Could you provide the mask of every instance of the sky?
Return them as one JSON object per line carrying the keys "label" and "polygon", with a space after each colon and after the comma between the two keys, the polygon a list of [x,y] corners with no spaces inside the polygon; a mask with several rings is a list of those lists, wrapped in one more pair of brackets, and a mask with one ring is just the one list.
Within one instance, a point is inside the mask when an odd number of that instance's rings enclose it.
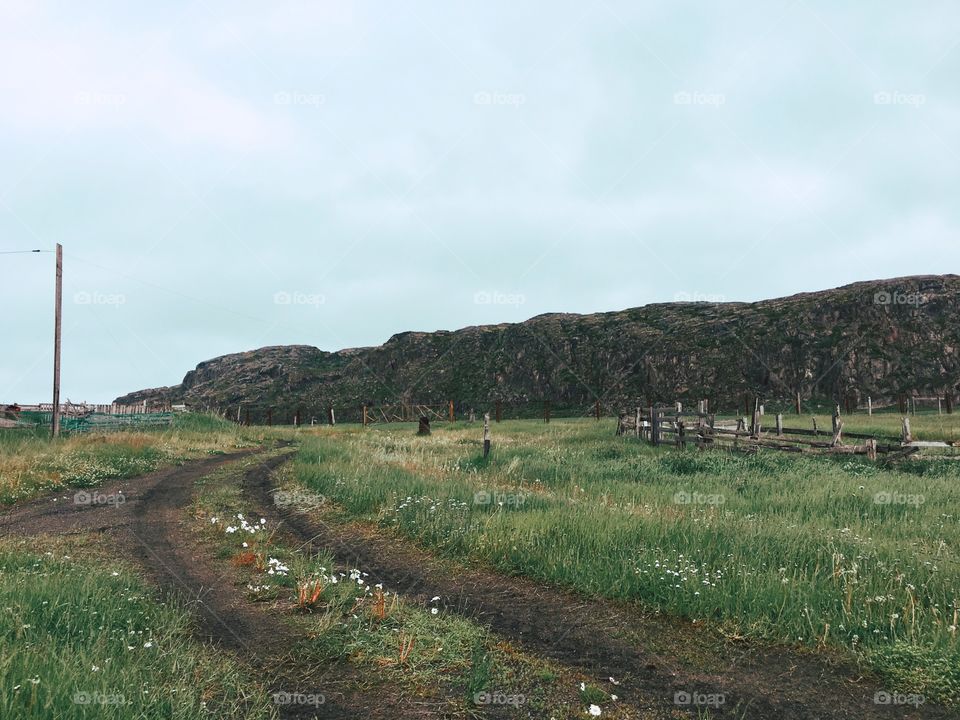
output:
{"label": "sky", "polygon": [[815,0],[774,0],[715,3],[623,0],[440,2],[60,2],[0,1],[0,403],[49,401],[52,377],[54,254],[15,254],[64,244],[62,398],[99,403],[140,388],[174,384],[203,359],[269,345],[306,344],[328,350],[380,344],[397,332],[519,321],[546,312],[598,312],[672,301],[750,301],[880,278],[959,271],[960,5],[949,1],[837,3]]}

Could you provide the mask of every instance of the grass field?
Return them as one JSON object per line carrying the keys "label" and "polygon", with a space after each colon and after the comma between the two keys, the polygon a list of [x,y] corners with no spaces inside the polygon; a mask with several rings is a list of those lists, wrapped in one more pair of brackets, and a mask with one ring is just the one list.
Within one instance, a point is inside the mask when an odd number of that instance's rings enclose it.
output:
{"label": "grass field", "polygon": [[358,678],[386,678],[407,694],[441,700],[463,708],[475,708],[485,691],[493,689],[510,698],[521,698],[525,711],[537,713],[537,717],[570,717],[569,709],[589,700],[610,705],[606,716],[614,719],[631,717],[610,704],[610,693],[592,685],[590,677],[509,646],[477,622],[439,609],[439,597],[417,602],[385,589],[361,567],[339,566],[329,554],[305,554],[278,535],[275,526],[252,515],[239,489],[238,476],[260,462],[261,458],[241,461],[200,481],[197,498],[191,510],[196,529],[225,565],[233,568],[233,580],[251,602],[282,607],[296,634],[304,640],[291,648],[303,663],[338,667],[337,676],[353,672]]}
{"label": "grass field", "polygon": [[8,538],[0,543],[0,645],[5,649],[0,664],[0,717],[68,720],[86,718],[200,719],[214,716],[252,720],[271,717],[266,694],[254,692],[255,683],[232,662],[193,640],[187,611],[154,600],[154,591],[124,565],[111,558],[105,548],[85,540],[30,542],[30,549]]}
{"label": "grass field", "polygon": [[55,440],[49,439],[49,430],[0,430],[0,506],[31,497],[48,490],[64,487],[91,487],[105,480],[130,477],[190,459],[256,445],[268,438],[289,434],[286,430],[254,427],[246,428],[204,415],[182,415],[171,428],[160,430],[121,432],[105,434],[65,435]]}
{"label": "grass field", "polygon": [[[754,456],[650,446],[633,438],[615,438],[613,420],[507,421],[493,426],[493,452],[482,458],[480,424],[437,423],[430,437],[417,437],[414,424],[304,428],[243,428],[211,418],[188,416],[168,430],[50,439],[16,433],[0,434],[0,501],[7,503],[66,486],[84,486],[281,439],[296,443],[295,460],[280,471],[281,488],[312,490],[316,516],[339,523],[355,521],[382,534],[406,537],[436,556],[454,573],[463,565],[638,606],[645,618],[656,611],[697,631],[687,637],[706,651],[669,649],[705,673],[726,639],[742,638],[815,656],[824,650],[860,661],[879,675],[884,687],[947,704],[960,704],[960,556],[960,467],[952,461],[924,460],[888,465],[859,458],[828,458],[762,451]],[[632,710],[615,702],[616,687],[511,643],[468,615],[449,613],[428,599],[385,595],[356,568],[315,553],[269,526],[248,535],[242,529],[251,498],[240,478],[280,449],[234,462],[196,482],[194,503],[185,511],[198,552],[215,561],[236,598],[280,616],[300,668],[335,666],[342,682],[362,690],[375,676],[400,693],[449,704],[457,717],[477,712],[477,694],[494,690],[545,716],[578,717],[596,703],[607,717],[631,717]],[[0,663],[0,717],[231,717],[276,717],[279,710],[259,677],[192,638],[189,615],[175,603],[166,603],[97,540],[80,535],[60,539],[0,540],[0,647],[16,647]],[[960,427],[953,417],[915,416],[913,434],[922,439],[955,439]],[[846,430],[896,435],[898,416],[846,417]]]}
{"label": "grass field", "polygon": [[[330,500],[348,517],[376,521],[445,556],[487,564],[503,572],[522,575],[588,593],[634,602],[686,618],[716,622],[728,633],[791,644],[840,647],[861,657],[892,686],[948,702],[960,702],[960,646],[956,637],[960,615],[960,484],[956,463],[920,461],[887,468],[864,461],[806,457],[774,452],[748,456],[651,448],[632,439],[615,438],[611,421],[556,420],[550,424],[515,421],[494,425],[494,449],[489,460],[480,457],[478,425],[438,425],[431,437],[415,437],[413,425],[324,429],[303,442],[295,468],[298,479]],[[958,425],[951,417],[915,417],[914,434],[924,438],[956,438]],[[899,417],[846,418],[847,430],[899,431]]]}

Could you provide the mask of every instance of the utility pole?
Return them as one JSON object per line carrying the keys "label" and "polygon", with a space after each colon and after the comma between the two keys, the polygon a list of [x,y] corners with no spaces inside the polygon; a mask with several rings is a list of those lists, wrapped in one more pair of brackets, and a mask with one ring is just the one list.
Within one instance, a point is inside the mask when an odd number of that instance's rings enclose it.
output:
{"label": "utility pole", "polygon": [[62,245],[57,243],[56,250],[55,312],[54,366],[53,393],[52,420],[52,437],[57,438],[60,432],[60,369],[61,347],[62,303]]}

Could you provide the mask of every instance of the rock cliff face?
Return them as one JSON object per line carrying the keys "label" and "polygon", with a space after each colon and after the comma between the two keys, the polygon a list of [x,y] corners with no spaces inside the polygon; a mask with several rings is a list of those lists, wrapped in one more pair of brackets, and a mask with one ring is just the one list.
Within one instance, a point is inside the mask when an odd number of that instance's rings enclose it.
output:
{"label": "rock cliff face", "polygon": [[715,407],[738,408],[747,392],[771,399],[812,398],[839,402],[889,399],[901,394],[952,395],[960,388],[960,277],[947,274],[858,283],[836,289],[753,303],[668,303],[593,315],[547,314],[519,323],[465,328],[457,331],[407,332],[394,335],[383,346],[327,352],[308,346],[278,346],[229,355],[202,362],[176,386],[141,391],[118,398],[116,402],[183,402],[212,408],[271,407],[283,417],[299,408],[318,417],[326,406],[349,408],[408,400],[440,403],[449,399],[481,407],[498,398],[506,403],[548,399],[559,405],[587,407],[599,398],[608,406],[632,407],[637,401],[709,398]]}

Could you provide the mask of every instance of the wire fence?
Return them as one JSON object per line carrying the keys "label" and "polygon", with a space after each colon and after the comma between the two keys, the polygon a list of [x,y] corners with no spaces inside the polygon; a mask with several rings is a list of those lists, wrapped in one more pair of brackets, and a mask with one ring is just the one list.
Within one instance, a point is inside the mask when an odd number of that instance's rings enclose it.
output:
{"label": "wire fence", "polygon": [[[61,433],[113,432],[125,430],[165,427],[173,424],[176,413],[168,412],[147,412],[149,413],[127,414],[93,413],[74,416],[62,416],[60,420]],[[17,419],[8,418],[0,427],[7,429],[30,429],[49,428],[52,424],[52,413],[34,412],[29,411],[21,413]]]}

